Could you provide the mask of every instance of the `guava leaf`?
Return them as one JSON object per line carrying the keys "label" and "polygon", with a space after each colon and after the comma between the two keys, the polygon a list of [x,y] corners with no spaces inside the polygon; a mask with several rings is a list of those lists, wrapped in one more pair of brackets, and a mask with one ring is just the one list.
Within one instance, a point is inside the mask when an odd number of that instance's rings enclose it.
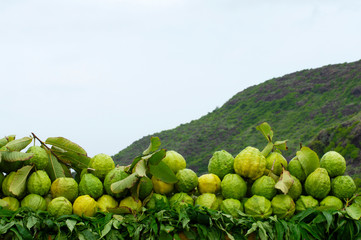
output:
{"label": "guava leaf", "polygon": [[0,148],[4,146],[8,143],[8,140],[4,137],[5,138],[1,138],[0,141]]}
{"label": "guava leaf", "polygon": [[162,149],[156,152],[149,158],[148,162],[153,165],[157,165],[164,157],[165,159],[166,154],[166,150],[164,149]]}
{"label": "guava leaf", "polygon": [[137,156],[139,157],[134,158],[132,163],[129,169],[130,172],[134,170],[133,169],[139,161],[143,159],[142,156]]}
{"label": "guava leaf", "polygon": [[86,156],[87,154],[87,152],[81,147],[77,144],[63,137],[50,137],[46,139],[45,143],[63,149],[67,151],[78,153]]}
{"label": "guava leaf", "polygon": [[28,160],[32,158],[34,154],[33,153],[29,153],[17,152],[16,151],[12,152],[5,151],[1,153],[2,157],[2,160],[10,162],[23,161],[24,161]]}
{"label": "guava leaf", "polygon": [[60,161],[64,163],[69,164],[73,167],[79,169],[83,169],[88,167],[91,159],[89,157],[78,153],[59,150],[59,148],[52,148],[52,150],[57,157],[58,157]]}
{"label": "guava leaf", "polygon": [[67,177],[71,177],[72,178],[73,177],[70,170],[66,164],[65,166],[65,164],[60,162],[60,164],[63,170],[65,176]]}
{"label": "guava leaf", "polygon": [[151,137],[150,141],[150,145],[148,147],[143,153],[143,155],[146,155],[151,153],[155,151],[161,146],[161,142],[159,138],[160,137]]}
{"label": "guava leaf", "polygon": [[49,161],[48,165],[45,169],[49,176],[52,181],[52,182],[56,179],[61,177],[65,177],[65,174],[63,169],[56,157],[47,150],[48,157]]}
{"label": "guava leaf", "polygon": [[274,147],[280,150],[288,150],[287,144],[287,140],[283,140],[285,141],[277,141],[274,143]]}
{"label": "guava leaf", "polygon": [[307,147],[302,147],[300,151],[297,151],[296,155],[307,177],[310,173],[311,173],[316,169],[320,167],[320,165],[319,158],[316,152]]}
{"label": "guava leaf", "polygon": [[356,220],[360,220],[361,216],[361,209],[359,205],[355,203],[352,204],[348,207],[346,209],[347,214],[353,219]]}
{"label": "guava leaf", "polygon": [[283,168],[283,172],[279,179],[280,180],[276,183],[275,188],[280,190],[285,194],[287,194],[289,190],[292,186],[294,182],[294,180],[291,175],[289,171],[285,170],[285,168]]}
{"label": "guava leaf", "polygon": [[176,183],[178,180],[174,173],[173,172],[165,163],[161,161],[158,165],[154,165],[150,164],[148,165],[150,173],[162,181],[168,183]]}
{"label": "guava leaf", "polygon": [[133,172],[138,173],[136,174],[140,177],[142,177],[146,176],[146,173],[147,169],[145,160],[140,160],[136,165],[134,170],[136,170]]}
{"label": "guava leaf", "polygon": [[19,169],[16,173],[10,184],[9,191],[13,194],[17,196],[19,196],[26,188],[26,181],[29,174],[33,166],[29,165],[28,165]]}
{"label": "guava leaf", "polygon": [[17,139],[9,142],[4,146],[10,151],[20,151],[25,148],[31,143],[33,139],[29,137],[23,137],[25,138]]}
{"label": "guava leaf", "polygon": [[138,177],[137,173],[132,173],[132,174],[125,178],[119,181],[112,183],[110,187],[112,192],[116,194],[117,193],[123,192],[125,189],[129,189],[133,187],[137,182],[138,181]]}
{"label": "guava leaf", "polygon": [[261,132],[264,137],[265,137],[268,142],[272,142],[273,134],[273,132],[270,126],[267,122],[264,122],[262,123],[256,127],[257,130]]}

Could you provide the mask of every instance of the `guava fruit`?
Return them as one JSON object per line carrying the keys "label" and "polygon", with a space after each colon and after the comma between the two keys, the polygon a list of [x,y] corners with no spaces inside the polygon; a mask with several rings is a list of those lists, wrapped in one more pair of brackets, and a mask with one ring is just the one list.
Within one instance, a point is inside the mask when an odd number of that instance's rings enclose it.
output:
{"label": "guava fruit", "polygon": [[178,181],[175,185],[178,191],[187,193],[193,190],[197,187],[198,183],[198,177],[196,173],[193,170],[185,168],[186,169],[179,170],[176,175]]}
{"label": "guava fruit", "polygon": [[49,203],[47,209],[50,215],[57,217],[59,217],[63,215],[71,215],[73,211],[73,209],[72,205],[70,201],[64,197],[59,197],[52,199]]}
{"label": "guava fruit", "polygon": [[330,209],[337,210],[341,210],[343,207],[343,202],[338,198],[334,196],[327,196],[320,202],[320,206],[325,206],[329,208]]}
{"label": "guava fruit", "polygon": [[220,205],[220,210],[225,213],[230,215],[236,218],[236,217],[240,216],[239,215],[238,211],[243,211],[243,209],[242,205],[240,201],[236,199],[229,198],[224,200],[223,200],[221,204]]}
{"label": "guava fruit", "polygon": [[50,190],[51,193],[53,198],[59,197],[63,197],[67,198],[70,202],[72,202],[77,198],[78,194],[78,184],[73,178],[67,177],[56,178],[55,180],[52,184]]}
{"label": "guava fruit", "polygon": [[42,196],[46,195],[49,191],[51,186],[51,181],[47,173],[43,170],[40,170],[33,172],[30,176],[27,181],[27,189],[29,193],[37,194]]}
{"label": "guava fruit", "polygon": [[17,192],[19,193],[14,194],[14,193],[10,191],[10,187],[16,174],[16,172],[10,172],[10,173],[6,175],[2,183],[2,190],[5,196],[14,197],[20,199],[24,197],[26,193],[26,186],[25,184],[20,186],[22,188]]}
{"label": "guava fruit", "polygon": [[271,202],[266,198],[262,196],[254,195],[246,201],[244,205],[245,213],[252,216],[257,219],[264,219],[269,217],[272,213],[272,209]]}
{"label": "guava fruit", "polygon": [[88,195],[83,195],[76,198],[73,204],[73,213],[79,216],[93,217],[97,211],[97,203],[95,200],[95,199]]}
{"label": "guava fruit", "polygon": [[275,187],[275,183],[276,184],[272,177],[266,176],[262,176],[255,181],[252,186],[251,191],[253,195],[263,196],[269,200],[270,200],[276,195],[277,191]]}
{"label": "guava fruit", "polygon": [[178,211],[179,212],[181,208],[183,208],[189,205],[194,205],[194,199],[187,194],[182,192],[181,193],[177,193],[172,196],[169,200],[170,207]]}
{"label": "guava fruit", "polygon": [[99,211],[106,212],[108,212],[108,208],[116,208],[118,205],[118,203],[112,196],[108,195],[102,195],[97,201],[97,203]]}
{"label": "guava fruit", "polygon": [[300,182],[304,182],[305,181],[307,176],[306,175],[302,167],[302,166],[297,157],[294,157],[288,164],[287,170],[289,171],[291,175],[295,176],[296,178],[300,180]]}
{"label": "guava fruit", "polygon": [[213,155],[209,161],[208,168],[208,172],[217,175],[221,180],[226,174],[233,173],[234,173],[234,158],[231,154],[224,150],[220,150],[222,151],[217,151],[213,153]]}
{"label": "guava fruit", "polygon": [[46,150],[39,146],[32,146],[28,148],[27,153],[32,153],[34,154],[32,158],[26,161],[25,162],[26,165],[33,164],[34,164],[37,170],[43,170],[47,167],[49,162],[49,158],[47,153]]}
{"label": "guava fruit", "polygon": [[[275,175],[279,176],[281,175],[283,171],[283,167],[286,168],[287,168],[287,161],[280,153],[276,152],[273,152],[269,154],[266,159],[266,168],[272,171]],[[273,170],[272,169],[273,167]]]}
{"label": "guava fruit", "polygon": [[203,207],[214,210],[218,210],[219,206],[219,202],[217,199],[216,195],[212,193],[204,193],[197,197],[195,204],[197,206]]}
{"label": "guava fruit", "polygon": [[20,203],[16,198],[12,197],[3,197],[5,198],[1,199],[7,203],[6,206],[3,207],[8,210],[14,211],[18,210],[18,209],[20,205]]}
{"label": "guava fruit", "polygon": [[102,153],[95,155],[91,160],[89,164],[89,168],[95,169],[94,170],[92,173],[101,180],[105,180],[104,179],[108,172],[115,168],[115,164],[113,160],[110,156],[103,153]]}
{"label": "guava fruit", "polygon": [[356,190],[356,186],[353,180],[350,176],[346,175],[342,176],[338,176],[334,178],[331,185],[332,193],[335,196],[341,199],[345,199],[350,198],[352,197]]}
{"label": "guava fruit", "polygon": [[146,205],[146,208],[158,211],[165,209],[169,207],[169,203],[168,198],[164,195],[159,194],[155,193],[154,192]]}
{"label": "guava fruit", "polygon": [[252,147],[248,146],[250,147],[247,147],[243,150],[235,157],[234,162],[234,168],[236,173],[243,177],[250,178],[253,180],[260,178],[263,174],[266,168],[266,160],[264,156],[262,154],[257,148]]}
{"label": "guava fruit", "polygon": [[271,202],[273,213],[274,214],[279,218],[284,219],[282,218],[288,219],[293,216],[293,215],[295,211],[295,203],[292,198],[291,196],[282,194],[281,194],[274,196]]}
{"label": "guava fruit", "polygon": [[343,156],[337,152],[335,151],[328,151],[330,152],[326,152],[322,157],[320,161],[320,167],[325,168],[331,178],[338,176],[340,176],[344,174],[346,169],[346,162]]}
{"label": "guava fruit", "polygon": [[313,172],[318,168],[320,167],[319,157],[318,156],[316,152],[307,147],[303,147],[298,151],[296,153],[297,158],[300,163],[305,174],[307,176]]}
{"label": "guava fruit", "polygon": [[318,206],[319,204],[319,203],[316,199],[311,196],[307,196],[301,195],[296,202],[296,211],[298,212],[303,211],[310,208],[314,208]]}
{"label": "guava fruit", "polygon": [[330,178],[326,169],[322,168],[318,168],[308,176],[304,184],[305,190],[307,194],[312,196],[317,199],[322,199],[326,197],[330,191],[331,189],[331,183]]}
{"label": "guava fruit", "polygon": [[151,181],[152,179],[153,187],[154,191],[159,194],[163,194],[166,195],[172,193],[172,192],[174,188],[174,184],[166,183],[159,179],[154,176],[152,176]]}
{"label": "guava fruit", "polygon": [[139,187],[139,199],[143,201],[144,199],[150,195],[153,190],[153,185],[152,180],[147,177],[142,177],[139,182],[140,186]]}
{"label": "guava fruit", "polygon": [[242,177],[237,174],[234,174],[230,173],[226,175],[225,175],[221,183],[221,188],[222,196],[226,199],[230,198],[234,199],[238,199],[238,200],[242,198],[246,195],[247,189],[247,184],[243,179]]}
{"label": "guava fruit", "polygon": [[220,191],[221,186],[221,182],[220,178],[216,175],[211,173],[207,174],[205,174],[201,175],[198,179],[198,190],[201,194],[206,193],[214,193],[214,194]]}
{"label": "guava fruit", "polygon": [[291,177],[292,177],[294,181],[292,185],[287,194],[291,197],[292,197],[293,200],[297,200],[300,195],[302,194],[302,185],[300,181],[294,176],[291,175]]}
{"label": "guava fruit", "polygon": [[45,199],[41,196],[37,194],[30,194],[26,196],[25,196],[21,202],[21,207],[28,207],[35,211],[40,210],[45,211],[46,209],[47,208]]}
{"label": "guava fruit", "polygon": [[122,180],[129,176],[129,174],[125,172],[124,167],[120,166],[122,167],[116,167],[109,171],[106,175],[104,181],[104,188],[107,194],[116,198],[120,198],[124,197],[127,193],[127,190],[124,191],[119,193],[113,193],[111,190],[111,184],[118,181]]}
{"label": "guava fruit", "polygon": [[140,199],[136,200],[131,196],[129,196],[120,201],[119,206],[120,208],[124,208],[125,212],[128,213],[136,213],[140,212],[142,208],[142,203]]}
{"label": "guava fruit", "polygon": [[173,150],[170,150],[166,152],[166,156],[162,160],[175,174],[180,170],[186,168],[186,162],[182,155],[177,152]]}
{"label": "guava fruit", "polygon": [[88,195],[95,199],[98,199],[103,193],[103,184],[100,180],[100,179],[90,173],[86,173],[88,174],[84,174],[80,181],[79,186],[79,195]]}

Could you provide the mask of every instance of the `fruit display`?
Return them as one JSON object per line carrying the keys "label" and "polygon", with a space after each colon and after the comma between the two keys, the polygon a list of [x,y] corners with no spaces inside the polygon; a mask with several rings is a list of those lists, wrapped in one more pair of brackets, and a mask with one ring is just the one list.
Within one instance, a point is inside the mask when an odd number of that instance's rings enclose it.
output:
{"label": "fruit display", "polygon": [[[187,224],[201,224],[202,226],[215,227],[223,234],[219,239],[237,239],[232,236],[253,236],[258,230],[258,237],[265,237],[272,228],[265,230],[263,225],[246,225],[265,222],[274,224],[282,222],[283,226],[289,222],[296,221],[300,214],[315,214],[321,212],[327,221],[336,211],[346,218],[355,221],[360,230],[361,204],[353,178],[345,174],[346,163],[343,157],[335,151],[329,151],[319,158],[312,149],[302,146],[289,163],[282,155],[282,151],[287,150],[286,141],[273,141],[273,132],[266,122],[256,128],[267,138],[267,146],[262,150],[249,146],[242,150],[234,157],[225,150],[216,151],[210,159],[207,173],[199,174],[187,167],[185,158],[177,151],[161,149],[159,138],[152,137],[149,147],[129,165],[120,166],[115,164],[111,157],[103,153],[98,154],[90,158],[82,147],[63,137],[48,138],[44,143],[35,135],[19,139],[9,136],[0,140],[1,184],[0,215],[7,216],[20,211],[41,212],[56,222],[66,218],[66,227],[71,226],[70,237],[77,221],[90,222],[104,215],[107,220],[107,229],[104,224],[99,237],[107,236],[111,229],[120,230],[121,226],[126,228],[128,237],[139,239],[134,234],[141,234],[142,229],[149,228],[144,234],[153,234],[155,240],[162,234],[171,236],[175,239],[202,239],[202,234],[206,234],[199,225],[188,226]],[[166,228],[150,223],[140,226],[139,222],[152,218],[157,223],[177,220],[183,223],[170,225]],[[9,234],[11,227],[5,228],[6,223],[5,218],[0,221],[0,234]],[[216,222],[224,218],[229,219],[222,228]],[[22,152],[33,141],[38,141],[41,146],[33,146]],[[239,224],[250,229],[234,230]],[[286,238],[287,233],[276,233]],[[122,225],[128,221],[134,221],[129,225]],[[229,227],[233,233],[226,231]],[[11,171],[6,167],[11,165]],[[29,229],[34,229],[35,223]],[[120,237],[113,239],[126,239]]]}

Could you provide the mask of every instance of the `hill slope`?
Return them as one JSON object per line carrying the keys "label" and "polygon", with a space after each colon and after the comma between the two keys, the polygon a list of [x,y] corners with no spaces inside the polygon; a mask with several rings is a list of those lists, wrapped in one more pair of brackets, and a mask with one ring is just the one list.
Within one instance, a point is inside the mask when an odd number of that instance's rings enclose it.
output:
{"label": "hill slope", "polygon": [[150,136],[159,136],[162,142],[162,146],[170,150],[174,150],[182,154],[187,161],[187,166],[200,173],[207,171],[208,161],[214,151],[223,149],[235,156],[244,148],[250,145],[261,149],[266,145],[265,138],[254,128],[260,123],[266,121],[270,124],[275,133],[274,140],[280,140],[289,139],[288,145],[290,149],[283,154],[289,159],[295,154],[300,142],[307,145],[322,129],[332,127],[346,121],[361,112],[361,60],[356,62],[325,66],[320,68],[300,71],[269,80],[261,84],[247,88],[234,96],[221,107],[198,119],[186,124],[182,124],[176,128],[149,135],[140,139],[121,151],[113,157],[115,161],[121,164],[129,163],[134,157],[138,155],[148,146]]}

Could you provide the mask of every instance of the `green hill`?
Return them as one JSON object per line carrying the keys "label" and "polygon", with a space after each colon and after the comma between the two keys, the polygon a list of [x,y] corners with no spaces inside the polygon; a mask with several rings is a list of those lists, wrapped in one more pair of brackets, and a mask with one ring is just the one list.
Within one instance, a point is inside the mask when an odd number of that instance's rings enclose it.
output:
{"label": "green hill", "polygon": [[[151,134],[136,141],[113,157],[115,161],[121,164],[128,164],[148,146],[150,136],[158,136],[162,142],[162,146],[170,150],[174,150],[182,154],[187,161],[187,166],[200,173],[206,172],[209,159],[215,151],[223,149],[234,155],[238,154],[241,150],[250,145],[262,149],[266,144],[265,138],[254,128],[259,124],[265,121],[270,124],[275,133],[274,140],[281,140],[288,139],[289,150],[284,152],[285,157],[289,159],[294,156],[300,144],[308,145],[321,130],[338,126],[361,113],[361,60],[356,62],[325,66],[320,68],[304,70],[269,80],[261,84],[247,88],[234,96],[221,107],[197,120],[179,126],[173,129]],[[354,144],[356,148],[361,146]]]}

